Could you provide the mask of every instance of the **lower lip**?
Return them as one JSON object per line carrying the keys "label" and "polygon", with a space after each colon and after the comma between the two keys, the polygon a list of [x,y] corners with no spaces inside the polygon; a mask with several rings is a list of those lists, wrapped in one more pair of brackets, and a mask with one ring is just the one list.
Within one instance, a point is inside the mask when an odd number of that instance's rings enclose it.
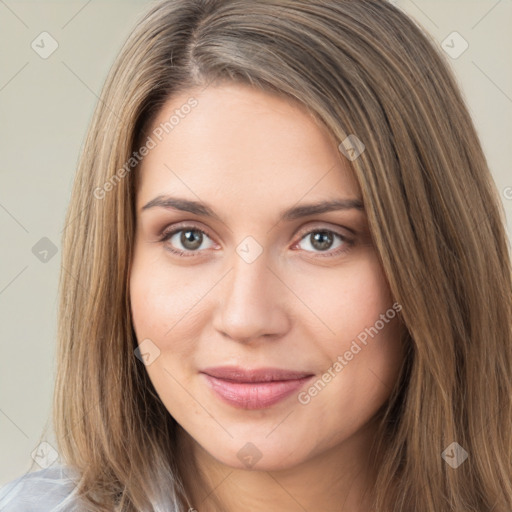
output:
{"label": "lower lip", "polygon": [[203,374],[211,388],[223,401],[235,407],[245,409],[260,409],[268,407],[283,400],[302,387],[307,382],[314,376],[305,377],[300,379],[280,381],[243,383],[225,380],[205,374]]}

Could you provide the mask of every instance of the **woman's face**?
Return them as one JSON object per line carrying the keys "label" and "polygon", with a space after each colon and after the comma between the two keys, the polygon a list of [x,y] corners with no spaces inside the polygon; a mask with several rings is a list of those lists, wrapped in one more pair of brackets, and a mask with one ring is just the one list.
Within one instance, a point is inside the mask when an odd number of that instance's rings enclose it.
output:
{"label": "woman's face", "polygon": [[[142,163],[136,200],[137,218],[136,239],[130,279],[130,293],[133,324],[150,379],[169,412],[197,444],[217,460],[232,467],[273,470],[294,466],[346,443],[361,430],[390,395],[401,361],[397,312],[371,239],[364,210],[356,207],[361,198],[360,189],[335,141],[301,108],[282,98],[241,85],[232,84],[180,93],[165,104],[153,125],[147,153]],[[326,202],[341,202],[334,208],[311,207]]]}

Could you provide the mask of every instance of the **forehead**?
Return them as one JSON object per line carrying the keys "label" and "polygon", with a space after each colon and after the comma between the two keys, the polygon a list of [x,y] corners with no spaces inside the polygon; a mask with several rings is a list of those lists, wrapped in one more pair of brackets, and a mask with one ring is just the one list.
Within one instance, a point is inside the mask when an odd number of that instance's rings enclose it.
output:
{"label": "forehead", "polygon": [[359,197],[359,187],[348,162],[339,151],[333,136],[298,103],[245,85],[229,84],[185,91],[170,98],[164,105],[152,123],[149,133],[155,144],[144,158],[138,171],[140,175],[137,206],[159,194],[178,194],[196,199],[201,196],[216,197],[220,200],[237,199],[249,207],[264,203],[278,206],[305,197],[312,200],[323,199],[327,196]]}

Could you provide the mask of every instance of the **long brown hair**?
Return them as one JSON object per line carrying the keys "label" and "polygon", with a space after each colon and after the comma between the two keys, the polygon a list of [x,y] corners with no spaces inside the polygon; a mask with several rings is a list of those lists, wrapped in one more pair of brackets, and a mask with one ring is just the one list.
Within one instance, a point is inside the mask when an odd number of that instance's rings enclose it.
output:
{"label": "long brown hair", "polygon": [[[503,209],[474,126],[450,68],[432,38],[402,12],[383,0],[167,0],[152,6],[129,37],[109,74],[91,124],[77,173],[64,231],[60,296],[58,362],[53,418],[60,454],[82,476],[78,488],[91,511],[158,511],[187,508],[175,443],[176,424],[154,390],[143,364],[133,353],[137,345],[131,322],[128,283],[136,217],[134,207],[138,151],[147,139],[149,125],[165,101],[179,91],[225,81],[245,83],[302,103],[329,131],[337,145],[352,133],[365,144],[365,151],[350,163],[360,186],[373,238],[393,296],[402,305],[401,318],[406,334],[407,351],[402,373],[382,414],[375,453],[380,469],[374,492],[376,512],[512,511],[512,275]],[[441,455],[456,441],[469,456],[456,470]]]}

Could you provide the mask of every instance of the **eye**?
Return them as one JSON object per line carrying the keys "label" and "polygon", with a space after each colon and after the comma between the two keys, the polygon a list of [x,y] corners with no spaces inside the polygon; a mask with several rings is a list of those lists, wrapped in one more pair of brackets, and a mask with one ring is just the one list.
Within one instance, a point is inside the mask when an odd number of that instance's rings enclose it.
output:
{"label": "eye", "polygon": [[[165,246],[171,253],[186,257],[195,256],[201,251],[215,246],[210,237],[205,231],[193,225],[183,225],[163,232],[160,238],[160,242],[166,242]],[[316,252],[321,257],[330,257],[339,255],[348,251],[354,246],[355,242],[349,238],[342,234],[328,229],[314,229],[304,233],[294,247],[299,246],[306,241],[306,252]],[[210,240],[210,245],[206,247],[202,247],[205,240]],[[338,244],[333,252],[332,248],[338,238]],[[308,246],[314,250],[307,249]]]}
{"label": "eye", "polygon": [[[335,256],[348,251],[354,245],[354,241],[343,235],[334,231],[325,229],[315,229],[307,232],[296,245],[300,245],[301,242],[306,241],[305,245],[313,248],[313,251],[306,249],[308,252],[315,252],[317,251],[327,253],[319,255],[323,257],[328,257]],[[336,248],[338,248],[334,252],[330,251],[336,238],[340,241]]]}
{"label": "eye", "polygon": [[[198,252],[206,238],[211,240],[206,232],[194,226],[191,225],[187,226],[182,226],[169,231],[164,231],[160,239],[161,242],[169,242],[166,246],[167,249],[173,253],[182,256],[195,256],[194,252]],[[203,247],[204,250],[209,247]]]}

